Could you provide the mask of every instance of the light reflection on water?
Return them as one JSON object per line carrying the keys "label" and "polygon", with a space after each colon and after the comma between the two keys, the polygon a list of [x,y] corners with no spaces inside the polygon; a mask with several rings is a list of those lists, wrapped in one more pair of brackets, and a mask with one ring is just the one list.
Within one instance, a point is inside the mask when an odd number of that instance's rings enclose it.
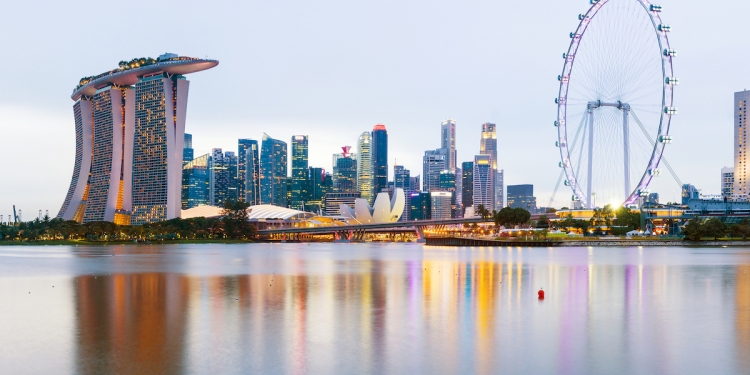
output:
{"label": "light reflection on water", "polygon": [[[116,246],[108,247],[0,247],[0,363],[7,373],[158,374],[193,373],[568,373],[750,373],[750,252],[745,249],[597,248],[430,248],[412,244],[259,244],[249,245]],[[537,300],[536,293],[543,286],[547,299]]]}

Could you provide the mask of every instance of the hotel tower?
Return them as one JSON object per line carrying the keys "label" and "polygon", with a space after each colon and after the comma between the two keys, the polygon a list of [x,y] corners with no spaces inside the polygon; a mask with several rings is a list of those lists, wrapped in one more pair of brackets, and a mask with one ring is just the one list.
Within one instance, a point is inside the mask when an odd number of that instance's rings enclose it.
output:
{"label": "hotel tower", "polygon": [[181,185],[186,111],[189,83],[183,75],[212,68],[218,65],[218,61],[185,57],[167,53],[156,58],[142,58],[119,62],[119,68],[91,77],[82,78],[72,94],[75,121],[76,149],[73,177],[58,218],[83,222],[106,221],[124,225],[150,223],[180,217],[181,201]]}

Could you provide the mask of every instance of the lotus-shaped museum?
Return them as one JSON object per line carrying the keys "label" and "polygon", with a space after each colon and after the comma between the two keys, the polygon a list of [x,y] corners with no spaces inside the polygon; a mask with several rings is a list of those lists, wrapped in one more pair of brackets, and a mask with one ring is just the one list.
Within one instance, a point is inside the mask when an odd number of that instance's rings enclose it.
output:
{"label": "lotus-shaped museum", "polygon": [[344,204],[340,204],[340,209],[341,215],[345,217],[348,223],[353,224],[378,224],[398,221],[403,213],[405,205],[405,198],[403,189],[397,188],[395,191],[392,198],[389,198],[389,194],[384,192],[378,194],[372,207],[369,206],[368,202],[364,199],[356,199],[354,209]]}

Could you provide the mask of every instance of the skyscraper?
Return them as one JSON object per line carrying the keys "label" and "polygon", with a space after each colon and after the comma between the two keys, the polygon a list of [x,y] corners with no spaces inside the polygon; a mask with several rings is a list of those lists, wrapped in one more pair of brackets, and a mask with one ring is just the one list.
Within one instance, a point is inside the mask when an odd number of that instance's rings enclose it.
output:
{"label": "skyscraper", "polygon": [[142,58],[120,63],[119,68],[95,76],[82,78],[73,93],[76,133],[76,157],[72,181],[58,216],[67,220],[88,221],[110,221],[120,224],[141,224],[179,217],[181,205],[181,173],[183,162],[185,119],[189,83],[182,75],[212,68],[218,65],[217,61],[182,57],[172,54],[163,54],[158,59]]}
{"label": "skyscraper", "polygon": [[493,185],[495,190],[495,194],[493,199],[493,203],[489,209],[500,210],[503,206],[504,195],[503,192],[503,171],[498,168],[497,144],[496,131],[496,125],[493,123],[486,123],[482,125],[480,145],[480,155],[489,155],[491,158],[491,166],[495,171],[494,181]]}
{"label": "skyscraper", "polygon": [[473,207],[473,182],[474,162],[462,162],[462,188],[461,192],[462,196],[462,208]]}
{"label": "skyscraper", "polygon": [[750,100],[750,91],[745,90],[740,92],[735,92],[734,97],[734,117],[735,121],[734,130],[734,194],[744,196],[750,195],[750,187],[748,183],[748,159],[747,155],[748,151],[747,135],[746,133],[748,122],[747,107]]}
{"label": "skyscraper", "polygon": [[214,148],[208,160],[209,170],[209,204],[215,206],[223,206],[227,200],[234,200],[233,194],[236,193],[236,182],[233,187],[233,182],[230,163],[233,153],[229,152],[225,154],[221,148]]}
{"label": "skyscraper", "polygon": [[[412,190],[411,182],[410,171],[399,165],[394,165],[394,189],[399,189],[397,188],[403,189],[405,197],[405,207],[410,208],[410,201]],[[408,221],[410,214],[410,209],[406,209],[398,221]]]}
{"label": "skyscraper", "polygon": [[287,200],[287,144],[280,140],[273,139],[264,133],[261,145],[260,168],[260,200],[259,204],[270,204],[278,206],[285,207]]}
{"label": "skyscraper", "polygon": [[209,154],[205,154],[191,161],[184,166],[182,170],[182,209],[187,209],[202,205],[209,205]]}
{"label": "skyscraper", "polygon": [[194,151],[192,147],[192,135],[187,133],[184,134],[183,159],[183,166],[188,163],[192,161],[194,157]]}
{"label": "skyscraper", "polygon": [[330,180],[330,175],[322,168],[309,167],[308,174],[309,188],[308,199],[305,204],[305,210],[310,211],[318,212],[322,211],[325,195],[328,191],[326,182],[326,176]]}
{"label": "skyscraper", "polygon": [[439,187],[439,179],[440,173],[447,168],[445,149],[438,149],[425,151],[423,159],[423,174],[422,172],[423,191],[437,191]]}
{"label": "skyscraper", "polygon": [[446,158],[446,168],[454,172],[457,167],[456,135],[456,122],[451,119],[441,122],[441,148],[445,150]]}
{"label": "skyscraper", "polygon": [[453,211],[452,207],[453,195],[451,192],[445,191],[436,191],[430,192],[431,212],[431,220],[442,220],[451,219]]}
{"label": "skyscraper", "polygon": [[372,138],[370,132],[363,132],[358,139],[357,148],[357,156],[358,160],[357,165],[357,189],[361,194],[361,198],[367,200],[368,204],[372,205],[374,198],[374,184],[375,180],[374,175],[372,153]]}
{"label": "skyscraper", "polygon": [[724,197],[731,197],[734,193],[734,168],[725,168],[727,167],[721,169],[721,192]]}
{"label": "skyscraper", "polygon": [[488,155],[476,155],[474,159],[473,182],[473,207],[475,214],[479,213],[478,207],[481,205],[489,211],[493,211],[493,206],[495,194],[494,179],[496,174],[494,169],[492,167],[492,158]]}
{"label": "skyscraper", "polygon": [[252,205],[257,205],[259,196],[259,179],[260,173],[259,150],[258,141],[250,139],[239,139],[238,142],[238,198]]}
{"label": "skyscraper", "polygon": [[381,124],[378,124],[374,126],[372,133],[372,162],[374,174],[374,178],[373,195],[376,196],[383,189],[387,188],[388,178],[388,134],[385,125]]}
{"label": "skyscraper", "polygon": [[410,220],[428,220],[432,218],[431,197],[430,192],[412,192],[410,199]]}
{"label": "skyscraper", "polygon": [[333,169],[333,184],[334,192],[357,192],[357,165],[356,156],[350,153],[351,146],[343,146],[341,154],[333,154],[333,160],[334,164]]}
{"label": "skyscraper", "polygon": [[290,207],[299,210],[303,209],[305,201],[308,201],[308,140],[308,136],[304,135],[296,135],[292,137],[292,169],[291,184]]}
{"label": "skyscraper", "polygon": [[512,208],[522,208],[534,214],[536,210],[536,198],[533,193],[533,185],[529,184],[524,184],[522,185],[508,185],[507,188],[508,206]]}
{"label": "skyscraper", "polygon": [[226,199],[235,202],[239,200],[239,192],[240,192],[238,179],[238,157],[234,152],[228,151],[224,155],[224,159],[226,164],[228,175],[229,183],[227,189],[227,194]]}

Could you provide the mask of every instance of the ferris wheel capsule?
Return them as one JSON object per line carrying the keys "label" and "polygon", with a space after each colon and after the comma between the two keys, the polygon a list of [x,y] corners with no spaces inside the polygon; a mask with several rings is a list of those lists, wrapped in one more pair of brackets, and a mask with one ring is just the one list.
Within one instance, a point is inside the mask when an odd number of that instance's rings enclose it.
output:
{"label": "ferris wheel capsule", "polygon": [[661,5],[657,5],[651,4],[649,8],[652,12],[660,12],[662,11],[662,7]]}
{"label": "ferris wheel capsule", "polygon": [[666,25],[662,24],[658,26],[658,30],[664,32],[669,32],[671,31],[671,27],[670,25]]}
{"label": "ferris wheel capsule", "polygon": [[665,84],[674,85],[678,85],[679,83],[679,79],[675,77],[667,77],[665,81],[667,83]]}

